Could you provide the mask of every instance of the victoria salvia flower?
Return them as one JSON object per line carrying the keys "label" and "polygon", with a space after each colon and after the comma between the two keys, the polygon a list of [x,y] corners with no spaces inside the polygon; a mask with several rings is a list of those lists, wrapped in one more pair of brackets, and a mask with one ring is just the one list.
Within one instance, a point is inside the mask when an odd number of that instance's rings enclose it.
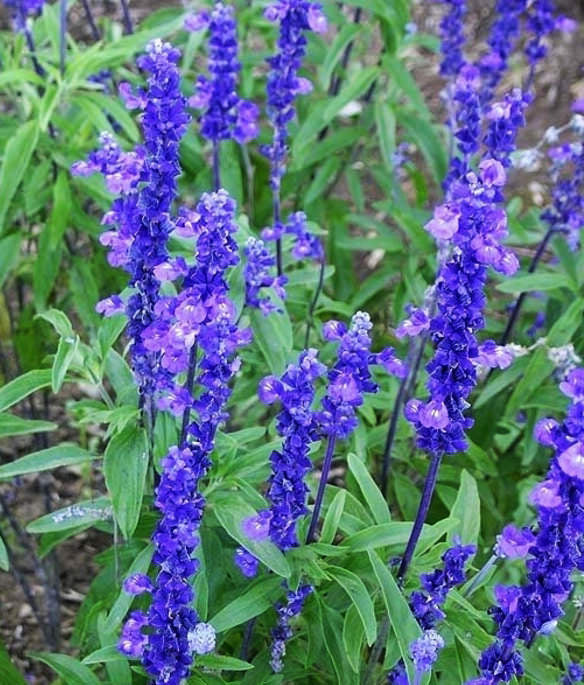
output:
{"label": "victoria salvia flower", "polygon": [[246,290],[245,301],[247,306],[260,309],[265,316],[279,309],[272,300],[269,293],[264,292],[266,288],[272,288],[278,297],[282,299],[286,297],[285,286],[287,279],[285,275],[275,276],[276,260],[272,253],[267,249],[263,241],[254,237],[249,237],[244,248],[245,261],[244,270],[244,277]]}
{"label": "victoria salvia flower", "polygon": [[[435,628],[445,617],[442,607],[450,591],[464,582],[466,577],[465,566],[468,561],[476,552],[476,546],[456,544],[442,555],[443,566],[421,576],[422,589],[412,592],[409,602],[412,613],[423,631],[422,636],[410,644],[410,655],[414,664],[417,678],[431,669],[444,645],[444,641]],[[403,660],[388,674],[388,683],[395,685],[407,685],[407,677]]]}
{"label": "victoria salvia flower", "polygon": [[266,19],[279,23],[278,52],[267,60],[271,68],[268,76],[267,91],[267,112],[274,131],[272,143],[263,147],[263,151],[269,159],[271,164],[270,182],[273,188],[278,190],[285,168],[288,133],[288,127],[295,115],[294,101],[298,95],[310,92],[313,88],[309,80],[298,75],[306,50],[307,42],[305,34],[309,31],[323,34],[327,29],[327,23],[320,4],[303,0],[276,0],[269,4],[265,11]]}
{"label": "victoria salvia flower", "polygon": [[561,685],[576,685],[580,683],[584,682],[584,666],[578,663],[570,663],[568,667],[567,671],[561,681]]}
{"label": "victoria salvia flower", "polygon": [[[230,297],[225,272],[239,261],[233,235],[236,229],[234,218],[235,204],[224,190],[215,193],[203,195],[197,207],[193,230],[197,236],[196,262],[185,274],[181,293],[167,302],[160,301],[159,319],[171,324],[164,334],[158,335],[150,327],[145,339],[166,340],[158,352],[163,360],[170,354],[168,345],[176,344],[170,329],[186,320],[195,337],[188,339],[179,332],[176,338],[184,347],[200,351],[199,371],[195,382],[202,390],[196,397],[187,386],[187,420],[191,409],[196,411],[196,419],[187,421],[183,442],[171,448],[161,462],[162,474],[155,495],[155,505],[162,514],[153,536],[155,550],[153,562],[160,569],[151,589],[152,600],[147,613],[142,616],[134,612],[122,634],[120,649],[128,655],[140,657],[145,668],[158,685],[178,685],[187,677],[194,654],[207,653],[215,647],[214,628],[200,622],[193,606],[192,576],[197,572],[198,563],[193,554],[199,543],[198,533],[205,503],[198,484],[208,470],[217,428],[226,419],[225,406],[230,394],[229,382],[238,368],[236,348],[250,339],[234,323],[235,309]],[[184,355],[182,363],[175,370],[180,373],[189,366],[188,355]],[[136,630],[136,621],[142,627]]]}
{"label": "victoria salvia flower", "polygon": [[40,14],[44,5],[47,0],[3,0],[3,4],[11,10],[11,14],[14,27],[17,31],[23,31],[26,27],[26,21],[28,17],[33,17]]}
{"label": "victoria salvia flower", "polygon": [[203,10],[195,15],[189,15],[185,21],[185,28],[191,31],[198,31],[206,28],[209,32],[209,68],[210,76],[198,75],[195,94],[189,101],[190,106],[203,111],[201,119],[201,134],[208,139],[216,142],[222,140],[233,139],[242,144],[254,139],[259,133],[258,119],[259,111],[257,106],[251,102],[240,98],[237,93],[238,76],[242,66],[238,59],[238,50],[236,24],[233,7],[217,1],[211,11]]}
{"label": "victoria salvia flower", "polygon": [[279,223],[275,226],[269,227],[262,230],[262,238],[266,241],[280,240],[284,235],[288,235],[292,237],[293,243],[291,253],[294,258],[298,260],[305,259],[310,259],[321,263],[324,259],[324,250],[321,241],[310,230],[307,223],[307,218],[304,212],[299,211],[291,214],[285,224]]}
{"label": "victoria salvia flower", "polygon": [[[575,570],[584,571],[583,537],[584,533],[584,390],[584,370],[580,368],[571,371],[561,386],[562,391],[572,400],[566,418],[561,425],[552,420],[539,423],[535,431],[536,438],[555,451],[546,478],[532,489],[530,501],[537,511],[537,525],[532,536],[519,541],[519,548],[529,544],[526,564],[528,577],[521,586],[497,587],[495,593],[499,605],[491,610],[498,627],[496,642],[484,651],[480,659],[481,678],[477,681],[484,685],[510,681],[515,674],[518,678],[523,672],[522,659],[516,643],[521,642],[529,646],[538,634],[543,635],[553,632],[563,613],[562,606],[570,594],[573,587],[572,575]],[[517,539],[517,532],[512,536]]]}
{"label": "victoria salvia flower", "polygon": [[292,629],[290,625],[290,621],[301,613],[305,601],[314,589],[309,585],[302,585],[295,591],[288,591],[286,597],[286,603],[278,604],[276,608],[278,619],[277,626],[271,631],[272,639],[272,644],[270,654],[270,664],[274,672],[279,673],[283,668],[283,659],[286,653],[286,645],[292,634]]}
{"label": "victoria salvia flower", "polygon": [[467,11],[466,0],[438,0],[449,7],[449,10],[440,22],[440,31],[442,59],[439,72],[443,75],[456,76],[465,63],[465,61],[462,51],[465,42],[464,27],[464,19]]}
{"label": "victoria salvia flower", "polygon": [[[101,235],[101,242],[110,248],[110,263],[123,267],[130,273],[130,285],[133,291],[125,305],[131,346],[132,367],[138,382],[143,407],[153,395],[160,370],[159,355],[146,347],[143,333],[156,318],[155,307],[160,298],[160,281],[155,270],[168,259],[167,241],[174,225],[170,212],[177,193],[177,178],[180,173],[179,144],[189,120],[185,100],[180,91],[180,76],[176,65],[181,53],[170,45],[157,39],[148,44],[146,54],[138,58],[137,64],[148,76],[148,88],[133,93],[127,83],[119,88],[128,106],[144,110],[141,120],[145,143],[132,152],[123,152],[107,133],[101,136],[102,149],[91,154],[88,161],[73,165],[72,174],[87,175],[98,171],[104,175],[108,189],[119,194],[102,222],[114,228]],[[97,306],[107,315],[119,311],[119,300],[114,296]]]}

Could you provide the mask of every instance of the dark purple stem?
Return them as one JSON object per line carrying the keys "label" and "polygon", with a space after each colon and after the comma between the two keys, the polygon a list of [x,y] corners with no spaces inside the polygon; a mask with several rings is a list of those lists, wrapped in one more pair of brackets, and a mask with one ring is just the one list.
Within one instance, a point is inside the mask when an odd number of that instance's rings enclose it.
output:
{"label": "dark purple stem", "polygon": [[[524,301],[528,293],[522,291],[516,301],[505,329],[500,339],[499,344],[504,345],[508,343],[521,310]],[[532,260],[528,269],[529,274],[533,273],[536,269],[556,229],[553,226],[549,227],[536,252]]]}
{"label": "dark purple stem", "polygon": [[[277,229],[281,221],[280,198],[279,190],[274,190],[273,197],[273,214],[274,228]],[[276,242],[276,253],[277,271],[279,277],[283,274],[282,247],[282,241],[279,237]]]}
{"label": "dark purple stem", "polygon": [[308,348],[310,334],[313,321],[314,312],[316,308],[323,287],[325,266],[324,258],[320,263],[318,284],[310,304],[307,319],[307,324],[304,343],[304,348]]}
{"label": "dark purple stem", "polygon": [[88,0],[81,0],[84,11],[94,40],[99,41],[101,37],[100,32],[95,22],[93,14],[89,5]]}
{"label": "dark purple stem", "polygon": [[[189,361],[189,365],[187,373],[187,378],[185,382],[185,387],[191,396],[192,396],[196,371],[197,361],[197,352],[198,346],[195,342],[191,348]],[[179,444],[181,447],[185,444],[191,409],[190,406],[184,409],[181,428]]]}
{"label": "dark purple stem", "polygon": [[334,453],[336,436],[329,436],[326,452],[323,463],[321,476],[316,497],[311,520],[306,540],[306,544],[313,542],[315,538],[315,534],[322,505],[324,494],[328,479]]}
{"label": "dark purple stem", "polygon": [[433,454],[424,485],[422,496],[412,531],[409,538],[397,575],[398,583],[402,584],[414,554],[430,505],[437,480],[438,473],[442,458],[442,454]]}
{"label": "dark purple stem", "polygon": [[217,140],[213,140],[213,176],[214,190],[217,191],[221,188],[220,166],[220,161],[219,144]]}
{"label": "dark purple stem", "polygon": [[127,0],[120,0],[122,9],[124,26],[125,28],[125,33],[129,35],[133,33],[133,26],[128,4]]}

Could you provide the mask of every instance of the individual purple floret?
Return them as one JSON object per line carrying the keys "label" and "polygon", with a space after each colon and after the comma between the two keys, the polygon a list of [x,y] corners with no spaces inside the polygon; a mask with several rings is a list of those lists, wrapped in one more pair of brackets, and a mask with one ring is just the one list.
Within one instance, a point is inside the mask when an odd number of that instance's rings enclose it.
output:
{"label": "individual purple floret", "polygon": [[195,94],[189,101],[190,106],[203,111],[201,118],[201,134],[208,139],[215,142],[228,139],[233,139],[242,144],[254,139],[259,133],[258,119],[259,111],[256,105],[239,97],[237,93],[238,74],[241,69],[241,65],[238,59],[238,50],[236,24],[233,7],[217,1],[211,11],[204,10],[195,15],[190,15],[185,22],[185,28],[191,31],[197,31],[205,28],[209,29],[209,61],[208,68],[211,76],[198,75]]}
{"label": "individual purple floret", "polygon": [[309,585],[300,585],[297,591],[288,591],[285,604],[277,604],[276,609],[278,616],[278,622],[276,627],[271,631],[272,641],[270,656],[270,664],[274,672],[279,673],[283,668],[283,659],[286,653],[286,644],[292,636],[293,632],[289,621],[301,613],[305,601],[308,596],[314,589]]}
{"label": "individual purple floret", "polygon": [[276,268],[276,259],[266,247],[263,241],[249,236],[244,251],[246,260],[244,267],[244,277],[246,289],[245,302],[247,306],[260,309],[265,316],[279,309],[273,302],[268,294],[262,294],[263,288],[273,288],[279,298],[285,299],[286,295],[284,287],[287,281],[286,275],[277,276],[273,273]]}
{"label": "individual purple floret", "polygon": [[123,584],[123,588],[126,593],[134,595],[139,595],[147,592],[151,592],[153,586],[152,582],[148,576],[142,573],[135,573],[126,579]]}
{"label": "individual purple floret", "polygon": [[234,556],[234,561],[243,575],[247,578],[251,578],[257,575],[259,565],[259,561],[257,558],[242,547],[237,547]]}
{"label": "individual purple floret", "polygon": [[535,537],[529,528],[524,528],[520,529],[512,524],[507,524],[497,538],[494,552],[498,557],[512,559],[525,558],[529,552],[535,541]]}
{"label": "individual purple floret", "polygon": [[315,394],[314,381],[325,373],[326,367],[318,361],[316,350],[310,349],[301,353],[296,364],[289,366],[281,378],[267,377],[261,381],[259,389],[259,398],[268,405],[278,400],[282,406],[277,419],[277,431],[284,439],[281,449],[273,451],[270,457],[272,468],[267,497],[270,502],[270,518],[269,531],[272,541],[284,551],[298,545],[296,526],[300,517],[307,513],[306,502],[308,490],[304,480],[312,465],[309,456],[310,446],[318,437],[314,411],[312,407]]}
{"label": "individual purple floret", "polygon": [[519,677],[523,672],[521,655],[517,650],[517,643],[522,642],[529,647],[538,634],[546,635],[553,632],[563,613],[562,606],[573,588],[572,575],[575,570],[584,571],[584,556],[582,552],[584,525],[584,400],[584,369],[573,369],[561,385],[561,389],[572,401],[563,424],[538,424],[537,434],[555,450],[546,479],[531,490],[530,501],[537,510],[537,525],[526,563],[527,579],[520,587],[496,588],[498,605],[491,610],[498,627],[496,642],[484,651],[479,661],[481,676],[478,682],[488,685],[510,681],[514,674]]}
{"label": "individual purple floret", "polygon": [[512,363],[514,359],[513,351],[509,347],[497,345],[496,341],[488,340],[479,345],[476,362],[482,366],[490,369],[497,368],[504,369],[509,367]]}
{"label": "individual purple floret", "polygon": [[327,24],[320,3],[303,0],[276,0],[265,9],[266,19],[279,22],[278,52],[267,60],[271,68],[268,76],[267,91],[267,106],[268,116],[273,128],[273,139],[270,145],[263,146],[262,150],[269,159],[271,164],[270,181],[273,189],[279,189],[285,166],[287,150],[288,127],[295,115],[294,101],[297,95],[309,92],[313,88],[308,80],[297,75],[306,51],[307,41],[305,35],[309,30],[320,34],[327,30]]}
{"label": "individual purple floret", "polygon": [[409,317],[403,320],[395,330],[395,334],[398,338],[418,336],[421,332],[427,330],[430,325],[430,319],[427,312],[424,309],[414,308],[410,306],[407,309]]}

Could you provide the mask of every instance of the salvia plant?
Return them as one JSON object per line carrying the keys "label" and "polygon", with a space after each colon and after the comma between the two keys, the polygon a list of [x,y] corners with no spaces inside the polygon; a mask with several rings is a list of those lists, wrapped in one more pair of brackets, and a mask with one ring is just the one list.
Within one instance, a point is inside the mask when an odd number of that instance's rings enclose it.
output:
{"label": "salvia plant", "polygon": [[107,685],[331,684],[568,685],[584,682],[584,261],[584,81],[578,8],[551,0],[370,0],[201,0],[194,3],[3,0],[0,71],[0,457],[0,684]]}

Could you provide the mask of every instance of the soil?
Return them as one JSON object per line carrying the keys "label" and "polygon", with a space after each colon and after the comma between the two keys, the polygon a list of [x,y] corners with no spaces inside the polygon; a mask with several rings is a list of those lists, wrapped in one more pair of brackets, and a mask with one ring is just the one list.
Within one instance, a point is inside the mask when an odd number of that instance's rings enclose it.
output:
{"label": "soil", "polygon": [[[31,652],[55,649],[48,644],[31,604],[39,605],[41,615],[46,613],[47,585],[36,568],[27,545],[36,546],[36,540],[28,536],[24,545],[0,511],[0,524],[14,553],[14,564],[20,575],[20,581],[14,575],[0,572],[0,636],[13,660],[32,685],[48,685],[51,681],[51,671],[26,655]],[[539,99],[530,112],[530,125],[522,142],[526,146],[537,141],[548,127],[566,121],[570,115],[570,105],[575,96],[584,97],[584,25],[578,32],[555,40],[553,49],[538,77]],[[62,544],[44,563],[44,574],[58,579],[58,594],[61,611],[61,622],[58,630],[59,650],[72,650],[70,642],[76,612],[97,570],[94,560],[96,554],[110,544],[109,538],[92,529]],[[102,492],[98,473],[89,478],[74,468],[63,469],[42,477],[27,476],[14,483],[0,485],[0,499],[5,501],[20,530],[30,521],[46,513],[88,496],[87,487]],[[57,441],[76,440],[75,431],[68,429],[63,409],[68,397],[62,394],[47,404],[37,395],[35,412],[42,418],[49,418],[64,427],[60,433],[24,439],[5,440],[0,447],[0,460],[3,464],[46,445],[45,440]],[[436,59],[425,59],[416,66],[413,72],[433,111],[440,111],[439,89],[441,85],[436,76]],[[413,18],[421,31],[436,34],[442,10],[438,3],[423,0],[414,5]],[[471,45],[484,37],[489,25],[489,12],[485,10],[484,0],[470,2]],[[132,17],[137,21],[154,7],[182,4],[165,0],[132,0]],[[565,1],[559,4],[567,14],[580,20],[584,18],[584,2]],[[108,1],[93,4],[109,16],[121,18],[119,3]],[[84,26],[80,3],[71,10],[71,25]],[[537,181],[527,187],[532,199],[539,201]],[[0,27],[9,27],[6,9],[0,10]],[[21,416],[30,416],[30,405],[22,406]],[[22,585],[29,587],[32,597],[27,598]]]}

